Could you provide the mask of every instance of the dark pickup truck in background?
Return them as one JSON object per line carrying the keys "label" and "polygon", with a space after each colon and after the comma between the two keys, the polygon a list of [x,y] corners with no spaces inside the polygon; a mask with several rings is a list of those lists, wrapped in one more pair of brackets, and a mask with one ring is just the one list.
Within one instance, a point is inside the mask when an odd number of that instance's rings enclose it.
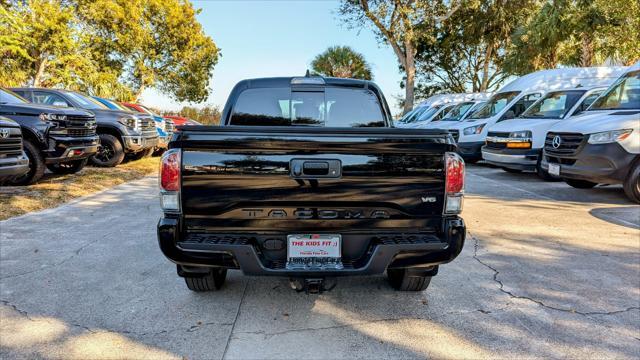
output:
{"label": "dark pickup truck in background", "polygon": [[177,265],[178,274],[184,278],[189,289],[196,291],[215,290],[224,283],[227,269],[241,269],[246,275],[269,275],[289,277],[294,289],[320,292],[338,276],[386,274],[390,284],[398,290],[420,291],[426,288],[440,265],[451,261],[461,252],[465,238],[465,225],[460,216],[464,183],[464,162],[455,152],[455,142],[445,130],[393,129],[389,108],[379,88],[370,81],[313,77],[242,80],[232,91],[222,114],[222,126],[192,126],[179,128],[162,159],[160,179],[161,203],[164,213],[158,224],[159,245],[164,254]]}
{"label": "dark pickup truck in background", "polygon": [[27,185],[35,183],[44,175],[45,167],[56,173],[75,173],[85,166],[89,157],[94,155],[98,151],[99,140],[96,134],[96,124],[94,114],[78,109],[33,104],[8,90],[0,89],[0,116],[4,116],[13,120],[20,124],[23,140],[23,148],[29,160],[29,169],[27,173],[10,181],[17,185]]}
{"label": "dark pickup truck in background", "polygon": [[138,154],[154,149],[158,143],[158,136],[153,118],[147,115],[133,113],[129,111],[114,110],[110,109],[91,97],[77,92],[65,90],[38,88],[15,88],[14,91],[33,103],[51,105],[58,107],[73,107],[94,113],[97,124],[97,132],[100,138],[100,146],[96,155],[90,159],[95,166],[112,167],[119,165],[127,155],[134,157]]}
{"label": "dark pickup truck in background", "polygon": [[20,125],[16,122],[5,117],[0,116],[0,184],[7,180],[15,178],[17,176],[23,175],[29,171],[29,160],[23,150],[22,135]]}

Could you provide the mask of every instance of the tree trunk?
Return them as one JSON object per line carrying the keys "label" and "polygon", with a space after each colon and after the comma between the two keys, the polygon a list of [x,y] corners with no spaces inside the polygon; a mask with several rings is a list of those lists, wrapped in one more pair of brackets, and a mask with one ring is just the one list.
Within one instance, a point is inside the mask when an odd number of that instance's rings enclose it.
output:
{"label": "tree trunk", "polygon": [[41,85],[42,80],[47,64],[48,61],[46,55],[45,55],[41,57],[41,61],[37,63],[36,64],[36,73],[33,80],[33,87],[40,87]]}
{"label": "tree trunk", "polygon": [[582,37],[581,61],[581,67],[589,67],[593,65],[594,52],[594,48],[593,39],[591,35],[586,32],[583,32],[581,37]]}
{"label": "tree trunk", "polygon": [[140,98],[142,94],[145,89],[145,86],[142,84],[139,88],[135,94],[134,98],[134,102],[137,103],[138,103]]}
{"label": "tree trunk", "polygon": [[488,44],[486,49],[485,54],[482,73],[482,80],[481,82],[479,91],[481,92],[485,92],[487,90],[489,82],[489,67],[491,60],[493,52],[493,46],[492,44]]}
{"label": "tree trunk", "polygon": [[416,70],[415,66],[413,46],[407,43],[405,49],[406,53],[406,64],[405,69],[406,73],[405,98],[403,114],[405,114],[413,109],[414,101],[415,74]]}

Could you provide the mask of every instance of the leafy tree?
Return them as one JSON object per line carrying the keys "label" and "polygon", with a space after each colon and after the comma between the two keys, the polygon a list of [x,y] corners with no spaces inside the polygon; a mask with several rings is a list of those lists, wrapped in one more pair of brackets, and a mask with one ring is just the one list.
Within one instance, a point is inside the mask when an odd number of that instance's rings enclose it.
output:
{"label": "leafy tree", "polygon": [[133,91],[135,99],[139,98],[144,89],[153,86],[181,101],[201,101],[207,98],[209,81],[213,68],[218,61],[219,51],[212,39],[206,35],[195,17],[197,12],[188,1],[180,0],[76,0],[79,15],[97,66],[115,69],[122,79]]}
{"label": "leafy tree", "polygon": [[311,64],[312,70],[316,73],[324,76],[346,78],[354,78],[372,80],[372,73],[370,65],[366,61],[363,55],[346,46],[335,46],[330,48],[315,57]]}
{"label": "leafy tree", "polygon": [[[390,45],[395,53],[405,77],[404,82],[405,93],[404,106],[404,113],[413,109],[416,72],[415,58],[418,42],[433,40],[423,34],[430,34],[424,27],[435,27],[439,22],[448,17],[457,10],[458,5],[454,5],[448,10],[443,6],[441,1],[396,0],[392,2],[383,0],[343,0],[339,12],[349,24],[355,27],[360,27],[364,25],[372,25],[375,32],[381,41]],[[449,3],[458,4],[453,1]]]}
{"label": "leafy tree", "polygon": [[442,1],[441,5],[450,15],[434,26],[427,19],[425,25],[417,27],[424,34],[417,47],[416,60],[418,72],[417,97],[423,98],[439,92],[482,92],[496,90],[509,75],[502,68],[505,47],[509,44],[510,35],[517,27],[536,7],[534,0],[515,1],[511,0],[488,0],[484,1],[468,0],[458,4]]}
{"label": "leafy tree", "polygon": [[74,20],[74,9],[66,3],[60,0],[28,0],[22,1],[9,2],[0,9],[0,48],[4,56],[1,64],[2,82],[8,85],[20,85],[26,82],[34,86],[52,86],[69,82],[74,75],[73,69],[75,64],[83,61],[77,42],[77,29]]}
{"label": "leafy tree", "polygon": [[507,70],[517,75],[541,69],[554,67],[558,65],[575,66],[592,66],[609,62],[631,64],[640,57],[640,2],[623,0],[546,0],[541,11],[532,15],[528,21],[523,22],[513,36],[513,44],[508,48],[505,64]]}

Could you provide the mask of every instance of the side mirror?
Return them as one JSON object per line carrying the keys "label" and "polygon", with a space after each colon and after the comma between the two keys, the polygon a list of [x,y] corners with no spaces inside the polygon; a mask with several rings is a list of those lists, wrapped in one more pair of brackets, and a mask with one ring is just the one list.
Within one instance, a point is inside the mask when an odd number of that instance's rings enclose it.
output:
{"label": "side mirror", "polygon": [[61,107],[68,107],[68,104],[66,102],[62,101],[55,101],[51,104],[54,106]]}

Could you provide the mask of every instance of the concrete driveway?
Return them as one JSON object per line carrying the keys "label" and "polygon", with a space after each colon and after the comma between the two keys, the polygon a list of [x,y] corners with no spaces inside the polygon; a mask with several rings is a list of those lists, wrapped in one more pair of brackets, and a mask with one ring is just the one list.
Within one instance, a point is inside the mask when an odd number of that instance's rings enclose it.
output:
{"label": "concrete driveway", "polygon": [[61,207],[0,222],[0,357],[5,358],[259,358],[505,358],[509,357],[640,358],[640,207],[629,202],[617,186],[578,191],[561,183],[546,183],[529,174],[508,174],[498,169],[470,166],[464,215],[469,230],[468,239],[460,258],[445,266],[424,293],[401,293],[393,291],[382,277],[340,279],[337,289],[321,295],[304,295],[291,290],[286,279],[244,277],[239,271],[231,271],[223,291],[204,294],[190,293],[175,273],[175,267],[162,256],[156,244],[155,225],[160,214],[154,178],[146,178]]}

